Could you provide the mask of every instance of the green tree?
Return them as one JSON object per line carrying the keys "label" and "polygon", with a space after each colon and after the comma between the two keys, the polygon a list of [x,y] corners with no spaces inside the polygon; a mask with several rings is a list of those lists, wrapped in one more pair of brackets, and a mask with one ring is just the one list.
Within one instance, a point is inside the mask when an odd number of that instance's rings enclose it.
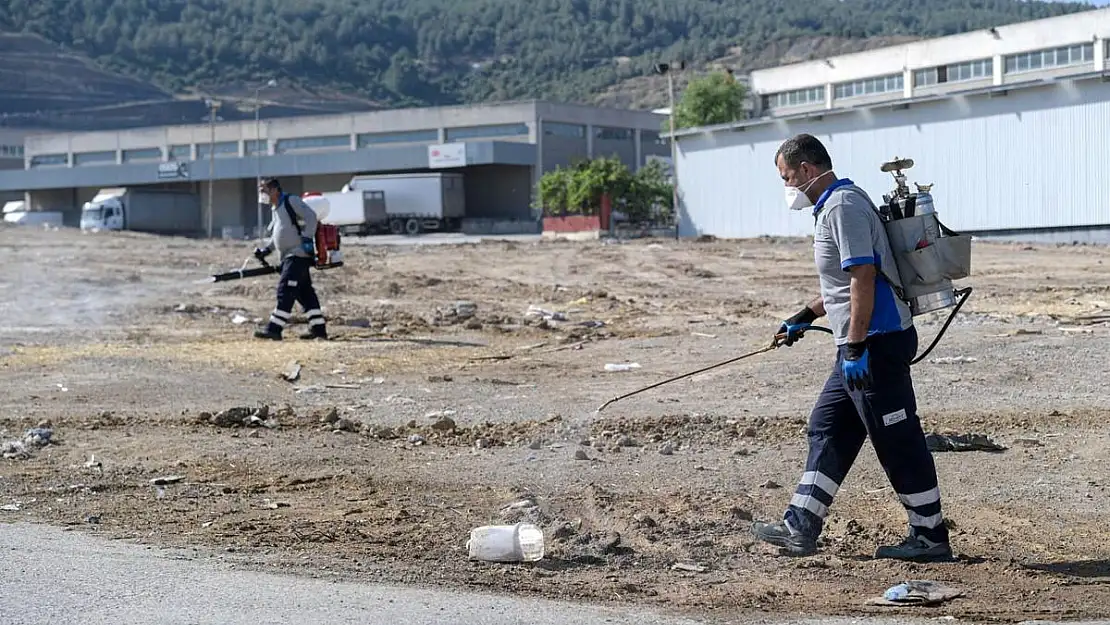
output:
{"label": "green tree", "polygon": [[746,118],[745,103],[747,88],[727,72],[719,71],[694,79],[689,83],[675,107],[674,120],[676,129],[723,124]]}
{"label": "green tree", "polygon": [[535,203],[547,216],[597,214],[604,194],[610,197],[613,209],[622,211],[634,222],[668,220],[673,210],[672,201],[673,191],[663,166],[657,161],[652,161],[634,174],[615,156],[579,161],[567,168],[559,167],[544,174],[538,184]]}

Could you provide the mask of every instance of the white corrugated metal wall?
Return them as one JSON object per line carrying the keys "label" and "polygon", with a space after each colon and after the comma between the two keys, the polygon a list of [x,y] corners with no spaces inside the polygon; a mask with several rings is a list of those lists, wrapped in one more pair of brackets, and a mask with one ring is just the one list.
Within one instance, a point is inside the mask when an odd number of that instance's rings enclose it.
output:
{"label": "white corrugated metal wall", "polygon": [[932,191],[941,220],[956,230],[982,231],[1110,225],[1110,83],[1096,79],[1011,90],[1004,96],[973,95],[916,104],[907,109],[892,110],[890,106],[831,115],[821,119],[778,120],[738,130],[724,130],[679,138],[678,167],[682,209],[681,236],[708,234],[724,238],[810,235],[814,224],[811,215],[786,209],[782,184],[774,164],[774,154],[783,140],[802,131],[814,134],[828,147],[837,176],[852,178],[880,204],[882,194],[893,188],[892,177],[879,171],[880,164],[896,156],[913,158],[916,166],[908,172],[910,182],[935,183]]}

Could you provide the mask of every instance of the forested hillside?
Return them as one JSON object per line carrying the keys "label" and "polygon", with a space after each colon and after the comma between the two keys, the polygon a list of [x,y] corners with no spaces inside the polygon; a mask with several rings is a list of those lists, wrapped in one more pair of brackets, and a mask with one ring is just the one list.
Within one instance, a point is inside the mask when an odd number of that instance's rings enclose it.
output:
{"label": "forested hillside", "polygon": [[436,104],[535,97],[582,101],[620,81],[647,73],[654,61],[681,57],[694,63],[720,57],[739,47],[751,50],[812,35],[855,39],[880,36],[934,36],[1088,9],[1090,5],[1009,0],[0,0],[0,31],[34,33],[123,74],[151,82],[172,92],[224,88],[273,77],[294,83],[348,93],[387,105]]}

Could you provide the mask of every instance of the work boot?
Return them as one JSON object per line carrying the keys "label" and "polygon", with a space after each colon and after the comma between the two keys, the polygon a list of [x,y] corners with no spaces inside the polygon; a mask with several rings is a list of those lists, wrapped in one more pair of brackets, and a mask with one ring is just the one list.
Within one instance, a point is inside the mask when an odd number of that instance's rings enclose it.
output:
{"label": "work boot", "polygon": [[794,556],[804,556],[811,555],[817,551],[816,540],[810,537],[794,531],[784,522],[766,523],[757,521],[752,524],[751,529],[754,536],[758,539],[783,549],[788,554]]}
{"label": "work boot", "polygon": [[282,335],[281,331],[276,331],[269,327],[255,329],[254,337],[260,339],[265,339],[278,341],[282,340]]}
{"label": "work boot", "polygon": [[298,337],[302,340],[329,340],[325,326],[313,326],[309,332],[303,333]]}
{"label": "work boot", "polygon": [[940,562],[953,560],[953,555],[949,543],[935,543],[919,536],[908,536],[900,544],[891,546],[882,546],[877,549],[875,555],[875,559],[890,559],[905,560],[917,562]]}

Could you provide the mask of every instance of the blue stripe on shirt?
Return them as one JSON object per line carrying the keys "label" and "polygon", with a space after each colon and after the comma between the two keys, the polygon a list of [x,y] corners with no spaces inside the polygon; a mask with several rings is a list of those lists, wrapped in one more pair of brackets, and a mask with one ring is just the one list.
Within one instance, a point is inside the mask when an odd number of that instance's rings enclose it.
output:
{"label": "blue stripe on shirt", "polygon": [[852,267],[875,264],[877,271],[873,307],[868,336],[901,331],[901,316],[898,308],[893,290],[881,271],[882,260],[879,252],[875,251],[874,256],[849,258],[841,263],[842,269],[847,270]]}
{"label": "blue stripe on shirt", "polygon": [[877,256],[867,256],[865,257],[855,257],[847,259],[841,263],[841,268],[846,271],[852,267],[866,265],[876,264],[876,260]]}

